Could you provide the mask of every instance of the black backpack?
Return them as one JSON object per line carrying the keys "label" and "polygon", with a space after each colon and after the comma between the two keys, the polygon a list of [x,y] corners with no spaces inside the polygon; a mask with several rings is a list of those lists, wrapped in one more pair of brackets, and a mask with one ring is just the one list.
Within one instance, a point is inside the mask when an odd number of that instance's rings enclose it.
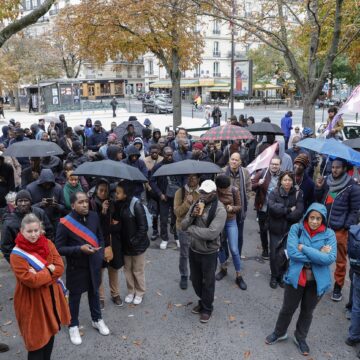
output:
{"label": "black backpack", "polygon": [[[286,233],[282,239],[279,242],[276,247],[275,251],[276,257],[275,256],[276,265],[278,269],[280,274],[284,274],[287,270],[289,266],[289,259],[286,252],[287,244],[288,233]],[[299,227],[298,233],[298,237],[300,237],[302,233],[302,229],[300,228]]]}
{"label": "black backpack", "polygon": [[351,225],[348,234],[348,254],[350,262],[350,266],[355,267],[353,266],[358,267],[360,268],[360,225]]}

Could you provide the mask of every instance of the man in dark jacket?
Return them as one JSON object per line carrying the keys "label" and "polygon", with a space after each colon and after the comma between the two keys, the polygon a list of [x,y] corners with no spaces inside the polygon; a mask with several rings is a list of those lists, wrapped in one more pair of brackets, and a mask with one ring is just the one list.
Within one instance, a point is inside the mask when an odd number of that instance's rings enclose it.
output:
{"label": "man in dark jacket", "polygon": [[31,195],[34,205],[43,209],[48,217],[54,228],[55,233],[59,220],[63,213],[65,209],[63,192],[61,186],[55,182],[55,178],[53,172],[49,169],[43,169],[40,174],[39,179],[29,184],[26,189]]}
{"label": "man in dark jacket", "polygon": [[[19,142],[26,141],[30,140],[29,139],[25,137],[24,130],[20,128],[19,128],[14,131],[15,137],[9,141],[9,146]],[[17,159],[23,170],[30,165],[30,162],[28,157],[18,157]]]}
{"label": "man in dark jacket", "polygon": [[87,148],[92,151],[97,152],[100,148],[103,145],[107,143],[107,132],[102,128],[102,124],[100,120],[96,120],[94,123],[93,133],[89,138],[87,142]]}
{"label": "man in dark jacket", "polygon": [[112,108],[113,113],[113,117],[116,117],[116,110],[118,103],[116,99],[116,97],[112,97],[114,98],[111,100],[110,104]]}
{"label": "man in dark jacket", "polygon": [[275,156],[270,160],[270,165],[268,169],[260,170],[256,173],[254,178],[252,180],[252,190],[256,192],[254,206],[257,211],[257,215],[259,224],[261,242],[263,251],[261,255],[263,259],[268,260],[269,258],[268,243],[268,197],[272,190],[274,190],[277,186],[280,173],[281,164],[281,160],[279,156]]}
{"label": "man in dark jacket", "polygon": [[4,144],[6,148],[7,146],[8,148],[9,141],[8,130],[9,132],[9,127],[5,125],[5,126],[2,127],[2,136],[0,138],[0,143]]}
{"label": "man in dark jacket", "polygon": [[174,162],[182,161],[183,160],[191,159],[192,153],[190,150],[190,141],[186,138],[182,138],[178,139],[178,150],[174,151],[173,156],[173,158]]}
{"label": "man in dark jacket", "polygon": [[220,123],[222,115],[221,111],[218,105],[216,105],[213,110],[211,115],[213,118],[213,123],[217,125],[218,126],[220,126]]}
{"label": "man in dark jacket", "polygon": [[0,207],[5,207],[6,205],[5,197],[10,191],[14,191],[15,189],[15,185],[14,170],[12,166],[6,163],[4,157],[3,158],[1,151],[0,154]]}
{"label": "man in dark jacket", "polygon": [[156,128],[154,128],[152,135],[152,139],[149,141],[150,145],[155,144],[159,143],[158,142],[161,137],[161,133],[160,129]]}
{"label": "man in dark jacket", "polygon": [[308,154],[300,154],[295,158],[294,163],[295,185],[297,188],[301,189],[303,193],[304,205],[305,212],[309,206],[315,201],[314,194],[315,189],[315,185],[312,179],[308,175],[306,171],[310,163]]}
{"label": "man in dark jacket", "polygon": [[65,156],[67,156],[72,150],[72,146],[73,142],[77,140],[77,137],[74,135],[73,130],[71,127],[67,127],[65,131],[65,135],[61,138],[60,137],[59,145],[62,149],[64,152]]}
{"label": "man in dark jacket", "polygon": [[294,162],[295,158],[299,155],[301,154],[305,154],[309,156],[309,160],[310,158],[308,151],[297,146],[297,143],[301,141],[301,137],[299,136],[295,136],[292,141],[292,147],[287,150],[286,151],[286,152],[291,158],[294,164]]}
{"label": "man in dark jacket", "polygon": [[328,216],[327,221],[329,227],[335,231],[337,242],[337,252],[336,267],[334,275],[335,282],[333,292],[331,299],[334,301],[342,301],[342,293],[341,291],[345,281],[347,261],[347,249],[348,231],[351,225],[357,225],[360,206],[360,187],[347,173],[347,161],[338,158],[332,161],[332,173],[327,178],[319,177],[316,182],[315,191],[315,200],[324,204],[327,208],[327,212]]}
{"label": "man in dark jacket", "polygon": [[[148,172],[147,168],[143,160],[139,159],[141,155],[140,152],[134,145],[130,145],[126,150],[127,154],[127,158],[121,161],[126,164],[137,168],[143,173],[146,178],[148,174]],[[134,187],[134,196],[140,198],[141,198],[144,188],[142,184],[141,183],[137,183]]]}
{"label": "man in dark jacket", "polygon": [[208,141],[208,142],[205,149],[210,160],[212,162],[216,164],[219,162],[223,155],[221,150],[217,149],[217,148],[214,141]]}
{"label": "man in dark jacket", "polygon": [[125,148],[132,144],[136,136],[135,131],[133,124],[129,124],[126,129],[126,132],[122,138],[122,142],[123,142]]}
{"label": "man in dark jacket", "polygon": [[88,156],[84,154],[84,150],[83,145],[79,142],[81,141],[74,141],[72,145],[72,152],[70,152],[67,156],[67,160],[72,162],[75,168],[86,162],[91,160]]}
{"label": "man in dark jacket", "polygon": [[66,121],[65,120],[65,116],[64,114],[60,114],[59,117],[60,122],[55,124],[55,129],[57,132],[59,138],[61,138],[65,135],[65,131],[68,126]]}
{"label": "man in dark jacket", "polygon": [[15,201],[16,208],[14,212],[6,214],[3,218],[3,223],[1,233],[1,249],[4,255],[5,259],[9,262],[11,252],[15,245],[15,240],[20,230],[21,222],[26,214],[33,213],[39,218],[43,225],[46,237],[52,240],[54,236],[53,228],[47,216],[43,210],[35,206],[31,206],[32,202],[31,194],[26,190],[22,190],[17,193]]}
{"label": "man in dark jacket", "polygon": [[99,218],[95,212],[89,211],[89,200],[85,193],[79,192],[71,194],[70,199],[72,211],[69,215],[61,219],[56,235],[55,243],[60,255],[66,256],[66,285],[69,291],[69,305],[71,316],[71,321],[69,329],[70,340],[75,345],[80,345],[82,341],[79,331],[79,319],[78,321],[80,302],[82,293],[87,292],[92,321],[92,326],[99,331],[101,335],[109,335],[110,331],[103,321],[100,308],[99,289],[101,282],[101,271],[104,255],[104,242],[101,230]]}
{"label": "man in dark jacket", "polygon": [[55,156],[48,156],[43,158],[42,157],[40,165],[41,169],[50,169],[53,173],[55,177],[59,176],[63,169],[63,164],[59,157]]}
{"label": "man in dark jacket", "polygon": [[217,257],[220,244],[220,237],[225,225],[227,214],[223,204],[219,201],[216,193],[217,189],[215,183],[210,180],[206,180],[201,185],[199,189],[200,195],[200,201],[195,202],[190,208],[187,214],[181,223],[181,228],[189,234],[190,242],[189,256],[190,270],[192,284],[196,294],[200,299],[198,305],[193,308],[192,313],[196,314],[200,314],[200,322],[204,323],[208,322],[212,314],[215,288],[215,274],[217,263]]}
{"label": "man in dark jacket", "polygon": [[[173,231],[177,246],[180,247],[179,241],[177,237],[175,223],[176,225],[176,220],[174,212],[174,199],[176,191],[182,186],[182,182],[181,177],[175,176],[167,176],[153,177],[152,175],[150,182],[150,186],[159,199],[160,223],[160,236],[162,240],[160,245],[160,249],[166,250],[169,238],[167,226],[168,224],[169,212],[171,217],[170,224],[171,231]],[[164,157],[161,162],[154,166],[152,173],[153,174],[163,165],[174,163],[173,156],[173,150],[169,147],[164,147]]]}

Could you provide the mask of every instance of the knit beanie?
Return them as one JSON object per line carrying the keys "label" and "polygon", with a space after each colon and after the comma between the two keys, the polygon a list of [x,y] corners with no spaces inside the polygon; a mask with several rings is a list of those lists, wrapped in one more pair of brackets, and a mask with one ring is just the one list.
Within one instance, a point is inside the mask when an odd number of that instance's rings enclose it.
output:
{"label": "knit beanie", "polygon": [[18,192],[15,199],[15,204],[16,204],[18,200],[22,199],[26,199],[30,201],[31,202],[32,202],[32,198],[30,193],[28,193],[30,192],[26,190],[22,190]]}
{"label": "knit beanie", "polygon": [[297,163],[301,163],[304,167],[305,169],[309,164],[309,158],[307,154],[301,153],[303,154],[299,154],[296,158],[295,157],[294,164]]}

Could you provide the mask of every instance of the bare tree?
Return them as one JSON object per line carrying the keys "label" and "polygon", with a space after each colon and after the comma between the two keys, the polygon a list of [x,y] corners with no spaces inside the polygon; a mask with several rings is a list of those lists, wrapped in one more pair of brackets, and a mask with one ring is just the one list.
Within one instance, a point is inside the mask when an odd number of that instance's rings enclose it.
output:
{"label": "bare tree", "polygon": [[38,19],[45,15],[50,9],[56,0],[45,0],[40,6],[33,10],[28,14],[22,17],[18,18],[16,16],[18,12],[19,1],[15,1],[14,4],[12,14],[7,13],[4,17],[0,17],[0,22],[4,20],[10,19],[10,22],[0,30],[0,49],[4,44],[10,37],[24,29],[29,26],[36,23]]}
{"label": "bare tree", "polygon": [[[242,11],[239,5],[236,12],[232,12],[235,0],[194,0],[203,9],[202,14],[228,21],[236,27],[244,30],[254,38],[281,53],[291,74],[302,94],[303,108],[303,126],[315,128],[315,103],[322,90],[336,56],[345,50],[360,34],[359,20],[360,14],[358,6],[350,1],[346,3],[346,16],[344,13],[344,0],[325,1],[317,0],[296,1],[292,0],[265,0],[260,3],[261,8],[249,15]],[[352,23],[344,29],[343,17],[352,15]],[[323,64],[322,69],[318,69],[320,60]],[[291,25],[288,19],[291,18]]]}

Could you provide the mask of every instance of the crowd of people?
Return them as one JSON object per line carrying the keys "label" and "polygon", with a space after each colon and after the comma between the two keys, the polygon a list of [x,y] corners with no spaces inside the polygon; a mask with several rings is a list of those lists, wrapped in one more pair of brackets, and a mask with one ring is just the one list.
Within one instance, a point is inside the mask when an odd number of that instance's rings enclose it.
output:
{"label": "crowd of people", "polygon": [[[288,128],[283,141],[271,134],[261,135],[248,140],[218,141],[194,140],[183,127],[163,134],[146,119],[140,134],[130,120],[124,134],[119,138],[116,122],[112,122],[109,130],[105,130],[100,120],[87,119],[84,125],[69,127],[63,115],[48,125],[42,120],[26,129],[13,120],[2,129],[0,140],[0,167],[1,249],[5,259],[9,262],[16,278],[14,302],[16,316],[30,359],[50,359],[55,336],[61,325],[69,326],[70,341],[79,346],[82,342],[79,327],[79,311],[81,295],[87,293],[93,327],[105,336],[111,332],[101,316],[107,299],[104,288],[105,272],[108,276],[111,302],[120,308],[125,303],[140,306],[146,293],[145,256],[151,241],[160,240],[160,250],[165,251],[173,238],[179,250],[179,287],[185,291],[190,280],[199,301],[191,313],[200,314],[200,323],[208,323],[212,314],[216,282],[228,275],[231,257],[234,267],[234,281],[242,291],[248,290],[241,258],[248,209],[253,206],[256,211],[260,237],[262,259],[269,260],[271,275],[268,283],[272,289],[285,288],[283,304],[274,331],[264,340],[268,345],[287,338],[287,329],[297,308],[301,307],[294,339],[301,353],[308,356],[309,350],[306,340],[315,307],[332,283],[330,265],[336,261],[332,300],[341,301],[346,274],[348,233],[351,226],[359,223],[360,189],[357,169],[340,158],[329,161],[313,151],[303,149],[297,145],[301,139],[315,136],[311,128],[292,128],[291,112],[287,112],[283,124]],[[96,162],[108,159],[135,167],[148,179],[146,183],[115,179],[74,175],[76,168],[87,162]],[[56,143],[63,149],[63,155],[31,158],[12,158],[2,153],[7,147],[30,139]],[[217,164],[224,170],[219,174],[194,173],[189,175],[153,176],[161,167],[188,159]],[[360,287],[358,280],[353,282],[353,296],[347,304],[352,323],[347,344],[353,346],[360,341]],[[276,150],[268,167],[250,174],[246,167],[264,151],[276,143]],[[229,124],[246,127],[254,123],[255,118],[232,115]],[[126,278],[127,294],[123,301],[120,295],[118,275],[122,267]],[[279,262],[281,245],[286,248],[289,261],[284,265]],[[352,273],[356,274],[358,268],[354,265]],[[268,117],[261,122],[272,122]],[[61,278],[65,272],[65,285]],[[66,257],[66,267],[61,258]]]}

